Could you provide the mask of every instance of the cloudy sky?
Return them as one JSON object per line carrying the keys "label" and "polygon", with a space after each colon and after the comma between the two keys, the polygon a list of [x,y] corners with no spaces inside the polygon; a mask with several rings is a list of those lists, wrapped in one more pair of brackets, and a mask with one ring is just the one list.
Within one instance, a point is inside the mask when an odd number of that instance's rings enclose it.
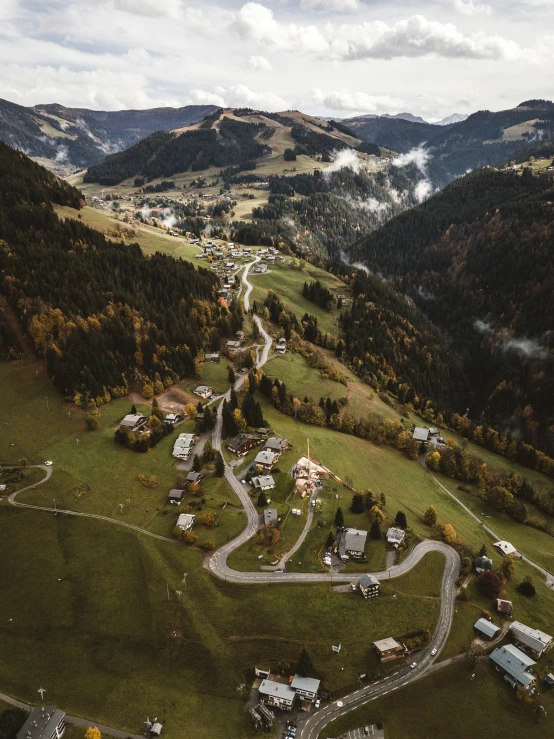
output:
{"label": "cloudy sky", "polygon": [[363,113],[399,113],[407,110],[431,120],[456,112],[466,113],[485,108],[495,110],[510,107],[528,98],[554,98],[554,0],[261,0],[249,3],[238,0],[17,0],[0,0],[0,97],[25,105],[54,102],[66,105],[110,110],[196,103],[251,107],[268,110],[295,108],[315,114],[340,117]]}

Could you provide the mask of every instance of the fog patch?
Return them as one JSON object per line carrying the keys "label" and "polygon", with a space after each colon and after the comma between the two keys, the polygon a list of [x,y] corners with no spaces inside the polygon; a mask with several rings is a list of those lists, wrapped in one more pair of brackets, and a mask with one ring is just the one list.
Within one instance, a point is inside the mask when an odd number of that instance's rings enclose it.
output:
{"label": "fog patch", "polygon": [[420,179],[417,183],[414,189],[414,196],[418,203],[421,203],[429,197],[433,192],[433,188],[429,180],[425,179]]}
{"label": "fog patch", "polygon": [[548,352],[546,348],[542,346],[539,342],[533,339],[521,338],[503,338],[502,347],[505,351],[514,351],[527,358],[539,359],[543,359],[548,356]]}
{"label": "fog patch", "polygon": [[324,176],[327,176],[332,173],[344,168],[351,168],[355,173],[359,173],[362,168],[362,161],[360,160],[356,151],[352,149],[344,149],[336,153],[333,163],[323,171]]}
{"label": "fog patch", "polygon": [[436,298],[433,293],[427,290],[421,285],[420,284],[417,290],[418,295],[423,299],[427,301],[432,301],[436,299]]}

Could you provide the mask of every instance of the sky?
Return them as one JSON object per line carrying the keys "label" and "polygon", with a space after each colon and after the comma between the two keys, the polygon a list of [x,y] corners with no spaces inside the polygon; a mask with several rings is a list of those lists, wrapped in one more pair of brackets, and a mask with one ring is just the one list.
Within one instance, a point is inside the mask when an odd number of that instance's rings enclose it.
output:
{"label": "sky", "polygon": [[529,98],[554,98],[554,0],[262,0],[251,2],[229,0],[0,0],[0,97],[24,105],[56,102],[67,106],[109,110],[202,104],[249,107],[273,111],[295,109],[316,115],[344,118],[365,113],[392,114],[408,111],[434,121],[450,114],[510,108]]}

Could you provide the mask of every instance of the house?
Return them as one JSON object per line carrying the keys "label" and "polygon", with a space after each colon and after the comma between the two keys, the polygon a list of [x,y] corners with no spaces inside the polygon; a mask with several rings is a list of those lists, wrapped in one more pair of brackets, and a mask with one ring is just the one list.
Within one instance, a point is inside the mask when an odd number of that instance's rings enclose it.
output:
{"label": "house", "polygon": [[275,437],[271,437],[264,443],[263,451],[267,451],[272,452],[279,455],[283,453],[292,446],[287,439]]}
{"label": "house", "polygon": [[283,337],[282,337],[278,339],[277,344],[280,345],[286,345],[287,342],[285,338]]}
{"label": "house", "polygon": [[282,355],[286,353],[286,344],[277,344],[275,348],[276,354],[278,354]]}
{"label": "house", "polygon": [[236,352],[240,350],[241,346],[241,341],[237,340],[236,341],[232,340],[228,340],[226,345],[228,350],[232,352]]}
{"label": "house", "polygon": [[263,679],[258,689],[261,700],[268,705],[285,710],[291,710],[296,697],[296,691],[290,686],[267,679]]}
{"label": "house", "polygon": [[423,442],[428,442],[430,437],[430,430],[427,428],[416,427],[414,429],[412,439],[416,441]]}
{"label": "house", "polygon": [[267,436],[268,432],[269,434],[269,429],[262,427],[261,427],[257,429],[256,433],[260,436]]}
{"label": "house", "polygon": [[480,618],[474,625],[474,629],[482,635],[489,639],[493,639],[497,635],[501,628],[484,618]]}
{"label": "house", "polygon": [[219,353],[208,353],[206,354],[205,355],[205,360],[211,362],[215,363],[219,363],[220,361],[220,357]]}
{"label": "house", "polygon": [[209,399],[213,393],[213,389],[208,386],[203,385],[196,387],[193,393],[205,399]]}
{"label": "house", "polygon": [[553,637],[537,629],[525,625],[518,621],[514,621],[510,626],[510,630],[516,642],[532,651],[538,658],[553,645]]}
{"label": "house", "polygon": [[142,427],[148,421],[148,417],[141,414],[127,414],[120,423],[120,428],[126,428],[132,431],[135,431]]}
{"label": "house", "polygon": [[194,525],[195,521],[195,514],[181,514],[178,519],[176,526],[184,531],[192,529]]}
{"label": "house", "polygon": [[510,617],[511,617],[513,609],[513,605],[511,601],[502,599],[497,599],[497,612],[501,613]]}
{"label": "house", "polygon": [[374,642],[373,644],[381,662],[386,662],[401,657],[405,651],[405,647],[394,639],[390,637]]}
{"label": "house", "polygon": [[188,483],[197,484],[201,482],[204,478],[206,476],[202,473],[192,471],[187,474],[186,478],[186,482]]}
{"label": "house", "polygon": [[174,426],[178,423],[183,420],[183,418],[182,414],[176,413],[169,413],[164,417],[164,422],[173,426]]}
{"label": "house", "polygon": [[254,465],[260,467],[264,470],[269,471],[277,461],[280,455],[267,451],[261,451],[256,457],[254,461]]}
{"label": "house", "polygon": [[295,691],[297,696],[303,700],[308,701],[313,703],[316,700],[319,688],[320,682],[319,680],[313,678],[305,677],[295,674],[291,681],[290,685]]}
{"label": "house", "polygon": [[259,476],[252,478],[252,482],[255,488],[263,491],[273,489],[275,486],[275,481],[271,475],[264,476]]}
{"label": "house", "polygon": [[184,460],[187,460],[192,452],[192,448],[195,440],[195,435],[182,433],[178,437],[175,442],[172,455],[176,458]]}
{"label": "house", "polygon": [[180,489],[172,489],[169,494],[168,499],[168,503],[175,505],[180,505],[183,499],[185,491]]}
{"label": "house", "polygon": [[278,522],[278,513],[276,509],[272,508],[266,508],[263,512],[264,520],[264,524],[270,526],[275,526]]}
{"label": "house", "polygon": [[474,568],[478,574],[482,574],[483,572],[492,570],[493,564],[491,559],[485,556],[480,556],[475,558],[474,563]]}
{"label": "house", "polygon": [[34,708],[17,734],[17,739],[60,739],[65,730],[65,718],[66,714],[52,705]]}
{"label": "house", "polygon": [[227,443],[227,448],[238,456],[245,456],[248,452],[250,450],[261,443],[262,439],[258,436],[253,434],[240,433]]}
{"label": "house", "polygon": [[351,557],[354,559],[363,559],[365,556],[365,548],[368,532],[350,528],[339,532],[338,531],[335,542],[335,551],[341,560],[346,560]]}
{"label": "house", "polygon": [[358,581],[357,586],[364,598],[368,599],[369,598],[378,597],[380,582],[373,574],[363,574]]}
{"label": "house", "polygon": [[535,681],[537,678],[528,671],[537,663],[533,660],[515,646],[509,644],[495,649],[490,656],[490,658],[504,674],[504,678],[513,688],[518,684],[527,690]]}
{"label": "house", "polygon": [[497,552],[503,556],[505,556],[517,554],[517,551],[514,546],[510,543],[506,541],[500,541],[492,545]]}
{"label": "house", "polygon": [[392,527],[388,529],[386,536],[387,540],[387,543],[396,549],[404,542],[406,534],[405,530],[400,528]]}
{"label": "house", "polygon": [[240,339],[238,340],[243,341],[245,338],[245,332],[241,330],[238,330],[236,333],[237,339]]}

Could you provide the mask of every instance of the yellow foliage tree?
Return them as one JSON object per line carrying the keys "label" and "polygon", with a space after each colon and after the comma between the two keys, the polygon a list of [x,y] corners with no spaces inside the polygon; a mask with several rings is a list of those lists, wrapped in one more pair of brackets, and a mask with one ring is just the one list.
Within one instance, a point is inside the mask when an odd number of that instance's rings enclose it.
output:
{"label": "yellow foliage tree", "polygon": [[444,524],[441,529],[442,536],[445,542],[450,543],[455,541],[457,536],[454,527],[450,524]]}
{"label": "yellow foliage tree", "polygon": [[96,727],[89,727],[86,731],[85,735],[85,739],[101,739],[101,734],[100,730]]}

